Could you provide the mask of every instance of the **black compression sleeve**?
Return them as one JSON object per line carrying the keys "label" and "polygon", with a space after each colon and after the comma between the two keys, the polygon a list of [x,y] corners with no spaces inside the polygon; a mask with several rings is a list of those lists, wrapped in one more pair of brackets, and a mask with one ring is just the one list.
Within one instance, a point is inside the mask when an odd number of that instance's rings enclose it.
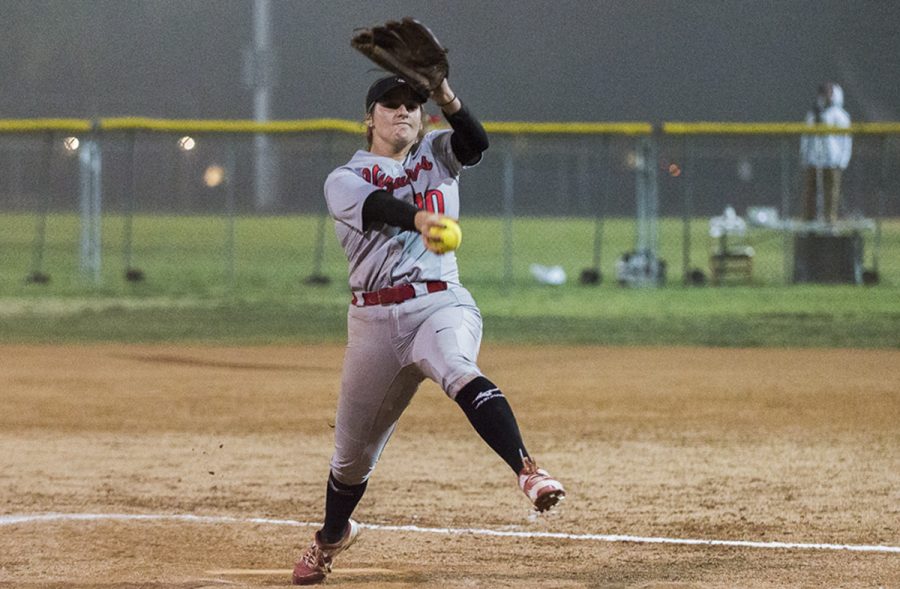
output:
{"label": "black compression sleeve", "polygon": [[451,147],[458,160],[465,165],[472,165],[478,162],[483,152],[488,149],[489,143],[487,133],[481,124],[471,113],[463,103],[460,110],[453,114],[445,116],[454,132],[451,137]]}
{"label": "black compression sleeve", "polygon": [[363,206],[362,216],[363,226],[366,230],[374,223],[383,223],[407,230],[416,231],[414,220],[418,210],[414,205],[396,198],[390,192],[383,190],[376,190],[368,196]]}

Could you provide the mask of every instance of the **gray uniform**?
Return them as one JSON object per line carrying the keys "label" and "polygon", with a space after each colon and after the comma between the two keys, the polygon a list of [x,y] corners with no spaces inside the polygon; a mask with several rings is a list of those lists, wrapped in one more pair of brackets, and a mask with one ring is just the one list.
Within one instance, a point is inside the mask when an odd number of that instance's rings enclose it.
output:
{"label": "gray uniform", "polygon": [[[426,377],[436,381],[452,399],[470,380],[483,375],[476,364],[482,332],[481,315],[471,295],[460,283],[455,252],[438,255],[427,250],[419,233],[377,223],[364,230],[362,211],[365,200],[376,188],[390,189],[395,197],[424,209],[453,218],[459,218],[459,175],[463,167],[451,150],[450,131],[432,131],[401,162],[361,150],[356,152],[349,162],[333,171],[325,182],[325,196],[329,212],[335,220],[336,233],[349,261],[349,285],[354,298],[348,312],[348,334],[335,427],[335,451],[330,466],[337,481],[352,486],[367,480],[398,421],[421,381]],[[365,306],[362,294],[401,284],[412,284],[418,296],[398,304]],[[448,290],[427,293],[427,281],[446,281]]]}

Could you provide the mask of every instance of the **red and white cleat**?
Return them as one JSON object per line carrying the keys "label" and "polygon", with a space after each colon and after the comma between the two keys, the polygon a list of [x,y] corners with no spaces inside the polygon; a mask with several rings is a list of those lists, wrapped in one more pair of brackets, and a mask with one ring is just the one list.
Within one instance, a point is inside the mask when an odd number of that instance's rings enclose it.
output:
{"label": "red and white cleat", "polygon": [[543,512],[548,510],[556,505],[565,497],[566,493],[561,483],[549,475],[545,470],[538,468],[534,460],[529,457],[523,457],[523,467],[518,476],[518,485],[533,504],[536,511]]}
{"label": "red and white cleat", "polygon": [[343,538],[334,544],[325,544],[321,542],[317,532],[311,545],[304,554],[296,563],[293,570],[292,583],[296,585],[309,585],[321,583],[325,580],[327,574],[331,572],[334,557],[352,545],[356,540],[360,532],[359,523],[350,519]]}

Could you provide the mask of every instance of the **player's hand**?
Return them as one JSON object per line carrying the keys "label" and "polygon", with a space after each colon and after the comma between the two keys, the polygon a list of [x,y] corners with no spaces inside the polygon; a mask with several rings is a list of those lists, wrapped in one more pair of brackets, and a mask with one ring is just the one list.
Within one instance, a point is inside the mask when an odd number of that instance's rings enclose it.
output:
{"label": "player's hand", "polygon": [[422,236],[425,247],[431,252],[438,253],[441,246],[441,239],[431,236],[432,228],[436,228],[443,229],[445,226],[440,215],[423,210],[420,210],[415,217],[415,226]]}
{"label": "player's hand", "polygon": [[420,211],[416,217],[417,221],[416,226],[421,230],[424,246],[431,252],[440,255],[456,250],[461,243],[462,233],[458,223],[453,218],[424,211]]}

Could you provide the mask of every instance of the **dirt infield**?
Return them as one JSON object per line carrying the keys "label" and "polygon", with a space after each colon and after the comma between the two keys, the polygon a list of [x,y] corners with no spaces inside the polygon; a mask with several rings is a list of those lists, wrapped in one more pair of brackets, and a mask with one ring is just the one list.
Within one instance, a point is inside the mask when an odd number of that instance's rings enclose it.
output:
{"label": "dirt infield", "polygon": [[[508,468],[485,447],[456,407],[432,384],[423,385],[383,457],[356,515],[368,525],[359,543],[339,559],[328,585],[355,587],[900,587],[900,351],[545,348],[488,346],[482,353],[481,366],[511,399],[531,452],[567,485],[570,495],[558,514],[534,519]],[[232,348],[100,345],[96,346],[0,346],[0,587],[267,587],[290,584],[289,568],[321,517],[342,351],[338,346]],[[670,541],[749,541],[747,546],[650,542],[654,538]],[[65,513],[70,519],[34,519],[34,514]],[[210,517],[129,518],[137,515]],[[869,547],[854,551],[839,548],[842,544]]]}

